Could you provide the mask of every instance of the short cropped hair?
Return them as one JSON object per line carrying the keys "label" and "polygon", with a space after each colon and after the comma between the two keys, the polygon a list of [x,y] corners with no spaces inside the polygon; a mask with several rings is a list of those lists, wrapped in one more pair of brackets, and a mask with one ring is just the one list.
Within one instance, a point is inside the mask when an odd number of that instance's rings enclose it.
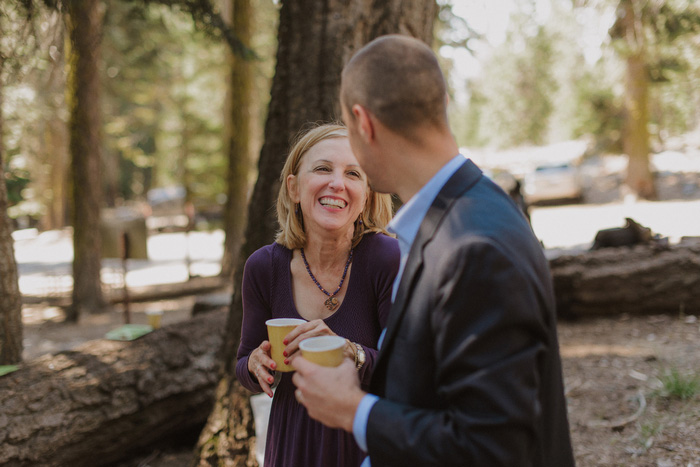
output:
{"label": "short cropped hair", "polygon": [[396,35],[385,35],[372,41],[357,52],[346,65],[342,73],[341,103],[350,114],[353,105],[360,104],[371,112],[387,127],[408,137],[412,129],[427,123],[439,128],[447,128],[446,84],[436,56],[426,44],[410,36]]}
{"label": "short cropped hair", "polygon": [[[343,125],[338,123],[329,123],[316,126],[309,130],[300,132],[295,139],[280,176],[281,184],[277,202],[277,216],[280,229],[276,237],[276,242],[290,249],[296,249],[304,247],[307,241],[303,219],[303,212],[296,207],[287,188],[287,177],[292,174],[298,176],[303,156],[313,147],[322,141],[335,138],[348,138],[347,128]],[[368,193],[365,205],[355,226],[352,242],[353,248],[359,243],[363,235],[373,232],[388,234],[385,228],[393,216],[391,197],[387,194],[377,193],[367,186]]]}

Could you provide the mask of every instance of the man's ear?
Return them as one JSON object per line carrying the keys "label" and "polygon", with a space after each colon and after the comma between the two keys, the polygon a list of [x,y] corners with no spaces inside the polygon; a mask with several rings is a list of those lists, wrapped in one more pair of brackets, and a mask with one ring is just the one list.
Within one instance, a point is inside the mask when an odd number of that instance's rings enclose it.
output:
{"label": "man's ear", "polygon": [[352,112],[356,122],[359,134],[365,142],[369,142],[375,138],[375,130],[373,117],[367,109],[356,103],[352,108]]}
{"label": "man's ear", "polygon": [[287,190],[292,201],[292,202],[296,203],[300,202],[300,199],[298,191],[298,187],[297,178],[294,174],[289,174],[286,179],[286,184]]}

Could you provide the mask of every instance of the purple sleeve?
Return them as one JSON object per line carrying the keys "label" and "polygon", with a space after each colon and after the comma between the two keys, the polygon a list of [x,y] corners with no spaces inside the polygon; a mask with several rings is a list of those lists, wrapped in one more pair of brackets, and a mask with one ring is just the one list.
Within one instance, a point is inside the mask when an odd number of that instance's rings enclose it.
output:
{"label": "purple sleeve", "polygon": [[250,256],[245,265],[241,290],[243,305],[243,315],[240,344],[237,352],[236,377],[243,386],[254,393],[258,393],[262,391],[257,381],[248,370],[248,355],[267,338],[267,332],[265,321],[271,317],[271,313],[269,301],[270,279],[272,270],[271,248],[266,247],[257,251]]}
{"label": "purple sleeve", "polygon": [[[400,263],[400,252],[397,239],[382,235],[377,235],[376,247],[372,249],[372,265],[377,268],[374,277],[374,282],[376,289],[378,318],[381,330],[386,327],[392,304],[391,300],[392,294],[393,283],[398,272]],[[366,358],[366,363],[360,371],[360,379],[363,384],[368,384],[371,378],[371,374],[378,354],[378,349],[374,348],[365,348]]]}

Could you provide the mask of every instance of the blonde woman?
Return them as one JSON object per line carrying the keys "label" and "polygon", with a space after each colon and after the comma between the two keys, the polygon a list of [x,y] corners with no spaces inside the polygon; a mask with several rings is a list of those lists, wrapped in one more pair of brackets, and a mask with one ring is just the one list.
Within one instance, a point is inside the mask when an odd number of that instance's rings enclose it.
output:
{"label": "blonde woman", "polygon": [[[303,339],[321,335],[339,335],[347,339],[345,353],[355,364],[363,385],[368,384],[376,356],[377,341],[386,322],[391,303],[392,286],[400,262],[398,243],[383,230],[392,216],[390,196],[373,192],[349,145],[346,127],[336,124],[326,124],[314,128],[300,136],[292,148],[282,172],[277,208],[280,229],[275,242],[260,249],[249,257],[245,267],[242,289],[244,317],[236,371],[239,381],[252,392],[265,392],[272,398],[275,364],[271,357],[265,321],[272,318],[301,318],[307,321],[287,336],[285,353],[291,361]],[[364,456],[351,433],[329,428],[309,418],[306,409],[295,400],[291,373],[281,373],[271,408],[265,454],[265,465],[277,467],[292,466],[359,466]]]}

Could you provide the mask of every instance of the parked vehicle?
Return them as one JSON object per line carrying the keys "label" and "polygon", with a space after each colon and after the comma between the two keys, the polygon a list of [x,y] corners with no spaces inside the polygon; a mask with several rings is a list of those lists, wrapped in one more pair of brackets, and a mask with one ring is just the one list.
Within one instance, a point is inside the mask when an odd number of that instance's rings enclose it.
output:
{"label": "parked vehicle", "polygon": [[524,179],[524,194],[528,204],[555,201],[560,201],[569,200],[577,202],[581,201],[583,197],[583,187],[578,167],[570,163],[560,163],[562,164],[543,165],[539,166],[531,173],[526,175]]}

